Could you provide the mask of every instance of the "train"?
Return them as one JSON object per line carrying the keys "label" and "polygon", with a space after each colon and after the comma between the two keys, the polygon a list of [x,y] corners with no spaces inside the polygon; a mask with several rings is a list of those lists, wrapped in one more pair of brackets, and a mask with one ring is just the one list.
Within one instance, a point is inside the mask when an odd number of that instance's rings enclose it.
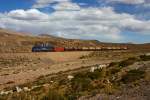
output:
{"label": "train", "polygon": [[110,50],[125,50],[129,49],[125,46],[90,46],[86,47],[88,46],[82,47],[68,47],[70,46],[66,47],[54,46],[48,43],[44,44],[45,43],[41,44],[35,45],[32,47],[32,52],[58,52],[73,51],[95,51]]}

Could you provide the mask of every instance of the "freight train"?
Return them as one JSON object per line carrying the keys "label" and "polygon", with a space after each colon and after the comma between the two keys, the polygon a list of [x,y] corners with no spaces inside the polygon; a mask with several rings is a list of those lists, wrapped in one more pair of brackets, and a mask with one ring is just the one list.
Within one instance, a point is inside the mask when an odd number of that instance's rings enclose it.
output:
{"label": "freight train", "polygon": [[72,51],[94,51],[109,50],[125,50],[129,49],[125,46],[113,46],[115,47],[111,46],[112,47],[108,46],[110,47],[106,46],[108,47],[104,46],[106,47],[102,46],[104,47],[100,46],[93,46],[89,47],[91,46],[87,47],[62,47],[54,46],[50,44],[45,43],[47,44],[42,44],[34,45],[32,48],[32,52],[57,52]]}

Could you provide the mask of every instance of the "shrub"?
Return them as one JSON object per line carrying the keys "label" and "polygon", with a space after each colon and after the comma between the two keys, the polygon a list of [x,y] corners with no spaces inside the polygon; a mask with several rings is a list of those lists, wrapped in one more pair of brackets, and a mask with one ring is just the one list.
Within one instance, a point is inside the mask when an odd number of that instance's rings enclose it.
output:
{"label": "shrub", "polygon": [[87,77],[91,79],[92,80],[102,78],[102,74],[103,74],[101,70],[96,70],[93,72],[89,72],[87,73]]}
{"label": "shrub", "polygon": [[50,89],[48,93],[44,96],[43,96],[41,100],[66,100],[64,96],[58,93],[58,91],[52,90]]}
{"label": "shrub", "polygon": [[133,57],[131,58],[129,58],[126,60],[119,62],[119,66],[121,67],[125,67],[131,65],[135,62],[139,60],[138,59]]}
{"label": "shrub", "polygon": [[113,93],[113,89],[112,84],[106,84],[104,90],[106,94],[112,94]]}
{"label": "shrub", "polygon": [[117,67],[115,67],[109,70],[110,75],[111,75],[115,74],[121,70],[121,68]]}
{"label": "shrub", "polygon": [[149,61],[150,60],[150,56],[145,55],[141,55],[140,58],[142,61]]}
{"label": "shrub", "polygon": [[119,63],[115,62],[111,62],[108,67],[112,67],[117,65]]}
{"label": "shrub", "polygon": [[82,79],[87,78],[91,79],[92,80],[98,79],[102,78],[106,76],[106,71],[107,73],[106,68],[102,68],[104,69],[98,69],[93,72],[86,72],[78,73],[75,75],[75,79],[82,78]]}
{"label": "shrub", "polygon": [[77,100],[77,95],[79,94],[72,94],[67,96],[67,100]]}
{"label": "shrub", "polygon": [[133,82],[140,79],[144,77],[145,72],[140,70],[133,70],[129,71],[126,75],[124,75],[121,80],[123,83],[128,83]]}
{"label": "shrub", "polygon": [[73,79],[71,84],[72,88],[75,92],[79,92],[88,90],[91,86],[90,82],[91,84],[91,79],[89,78],[76,78],[74,79]]}

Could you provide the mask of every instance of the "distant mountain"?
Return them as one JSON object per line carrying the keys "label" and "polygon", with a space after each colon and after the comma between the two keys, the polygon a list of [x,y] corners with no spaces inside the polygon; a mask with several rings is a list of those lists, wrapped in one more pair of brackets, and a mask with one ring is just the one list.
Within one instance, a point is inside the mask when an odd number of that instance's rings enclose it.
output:
{"label": "distant mountain", "polygon": [[50,43],[55,46],[68,47],[73,47],[94,46],[127,46],[132,50],[144,50],[142,49],[150,50],[150,43],[144,44],[129,44],[113,43],[106,43],[100,42],[96,40],[88,40],[72,39],[68,39],[54,36],[45,34],[41,34],[37,36],[33,36],[28,34],[29,33],[21,33],[8,30],[0,29],[0,52],[31,52],[32,47],[37,43]]}

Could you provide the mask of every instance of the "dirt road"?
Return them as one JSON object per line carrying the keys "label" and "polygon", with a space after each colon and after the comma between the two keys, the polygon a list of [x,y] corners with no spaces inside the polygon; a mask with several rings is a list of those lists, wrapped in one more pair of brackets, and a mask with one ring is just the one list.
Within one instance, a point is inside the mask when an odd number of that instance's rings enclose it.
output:
{"label": "dirt road", "polygon": [[72,70],[80,68],[84,66],[89,66],[97,64],[108,63],[113,62],[111,61],[116,61],[116,59],[110,60],[102,59],[104,60],[96,59],[78,59],[81,57],[92,53],[87,51],[88,52],[56,52],[38,53],[6,53],[0,54],[0,90],[6,87],[11,86],[22,84],[27,82],[31,82],[41,76],[50,74],[57,73],[61,71],[65,71]]}
{"label": "dirt road", "polygon": [[28,82],[33,81],[37,78],[43,75],[51,74],[53,73],[57,73],[61,71],[66,71],[72,69],[81,68],[79,67],[85,66],[90,64],[94,64],[94,62],[84,61],[80,60],[79,58],[84,55],[87,55],[91,52],[49,52],[45,53],[6,53],[0,54],[0,89],[10,86],[21,84]]}

